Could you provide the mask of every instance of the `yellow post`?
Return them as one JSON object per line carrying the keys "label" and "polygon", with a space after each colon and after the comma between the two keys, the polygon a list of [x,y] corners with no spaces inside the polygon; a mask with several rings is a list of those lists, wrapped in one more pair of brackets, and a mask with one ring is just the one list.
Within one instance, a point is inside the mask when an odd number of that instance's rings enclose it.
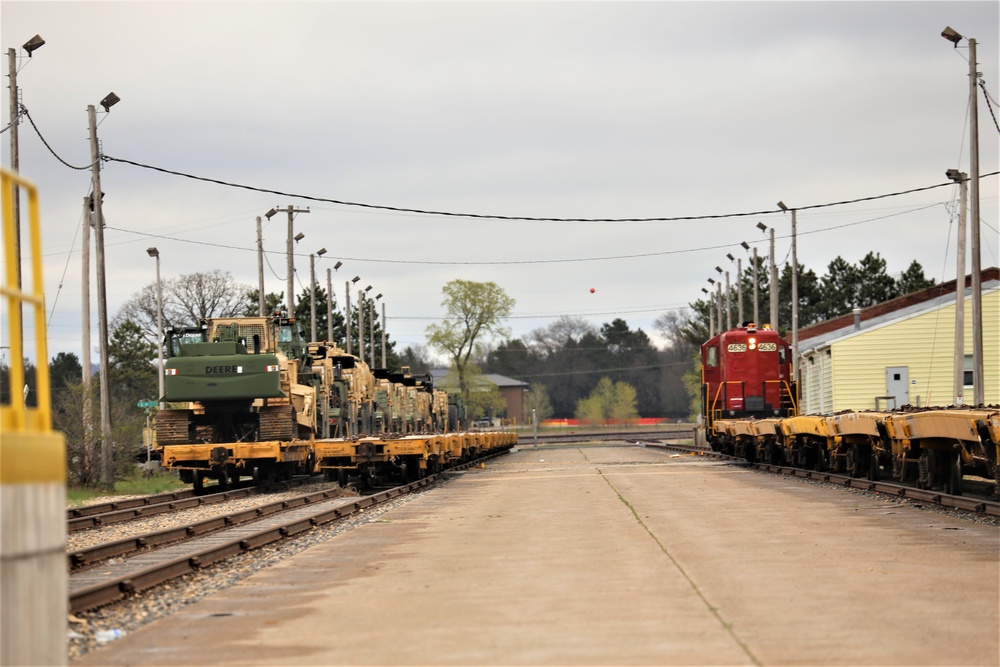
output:
{"label": "yellow post", "polygon": [[[36,186],[3,169],[0,178],[6,271],[0,289],[8,314],[8,338],[11,348],[10,403],[0,405],[0,665],[66,665],[67,599],[65,499],[66,461],[63,435],[51,429],[51,405],[46,338],[38,200]],[[17,261],[14,249],[13,199],[15,182],[28,196],[30,249],[32,259],[30,292],[17,286]],[[24,384],[24,356],[21,321],[23,304],[29,304],[35,326],[37,408],[28,408],[21,388]]]}

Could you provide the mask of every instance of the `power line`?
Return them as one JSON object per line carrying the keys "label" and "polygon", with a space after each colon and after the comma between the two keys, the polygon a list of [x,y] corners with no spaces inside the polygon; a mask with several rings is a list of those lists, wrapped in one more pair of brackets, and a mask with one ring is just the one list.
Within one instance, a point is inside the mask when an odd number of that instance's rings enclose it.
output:
{"label": "power line", "polygon": [[[353,257],[348,255],[338,256],[345,261],[351,261],[388,264],[453,266],[458,265],[486,266],[491,265],[524,265],[574,263],[631,259],[638,259],[716,250],[734,247],[739,244],[727,243],[709,246],[623,255],[560,259],[473,261],[450,261]],[[244,247],[183,238],[109,226],[106,225],[106,229],[147,237],[256,253],[256,248]],[[942,201],[900,212],[813,230],[799,232],[800,236],[830,231],[905,215],[941,205]],[[278,251],[264,251],[265,257],[269,254],[286,254]],[[293,253],[297,257],[308,258],[307,254]],[[788,239],[791,235],[782,235],[775,238]]]}
{"label": "power line", "polygon": [[[783,209],[778,209],[739,213],[685,216],[633,218],[566,218],[465,213],[391,206],[349,201],[291,193],[204,177],[109,156],[103,156],[103,160],[117,162],[172,175],[225,186],[298,199],[336,204],[345,206],[429,215],[483,219],[562,222],[655,222],[688,221],[755,216],[783,213]],[[951,181],[944,183],[885,194],[827,203],[796,207],[795,210],[800,211],[857,203],[910,194],[953,185]],[[996,175],[1000,172],[992,172],[979,178]]]}

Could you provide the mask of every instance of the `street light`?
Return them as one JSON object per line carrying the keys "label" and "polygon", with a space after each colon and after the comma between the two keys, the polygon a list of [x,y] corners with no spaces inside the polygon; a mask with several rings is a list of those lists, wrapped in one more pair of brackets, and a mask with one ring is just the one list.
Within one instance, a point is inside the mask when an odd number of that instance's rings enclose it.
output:
{"label": "street light", "polygon": [[159,408],[164,410],[165,406],[163,399],[165,394],[164,381],[163,331],[162,318],[163,311],[162,294],[162,286],[160,272],[160,255],[157,247],[147,248],[147,254],[156,260],[157,307],[157,338],[158,360],[158,383],[159,395],[158,400],[160,403]]}
{"label": "street light", "polygon": [[979,159],[978,122],[978,105],[976,89],[980,75],[977,70],[976,39],[965,37],[948,26],[940,34],[957,48],[962,39],[967,39],[969,51],[969,107],[970,129],[970,175],[971,190],[970,194],[971,254],[971,269],[973,356],[973,373],[974,405],[984,404],[984,380],[981,284],[980,229]]}

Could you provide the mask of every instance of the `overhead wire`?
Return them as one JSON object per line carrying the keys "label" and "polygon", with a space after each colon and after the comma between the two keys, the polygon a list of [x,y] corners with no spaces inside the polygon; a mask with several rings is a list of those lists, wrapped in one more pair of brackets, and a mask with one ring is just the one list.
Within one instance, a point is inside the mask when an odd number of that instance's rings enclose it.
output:
{"label": "overhead wire", "polygon": [[65,166],[75,170],[87,170],[93,168],[94,162],[85,166],[75,166],[67,162],[55,152],[41,133],[30,114],[27,108],[20,104],[20,108],[22,112],[28,119],[31,125],[45,146],[54,157]]}
{"label": "overhead wire", "polygon": [[[734,247],[738,245],[734,243],[722,244],[635,254],[577,258],[526,260],[497,260],[491,261],[396,259],[341,256],[342,260],[374,263],[416,265],[462,266],[525,265],[575,263],[644,258],[686,254]],[[148,237],[249,252],[257,252],[256,248],[245,247],[183,238],[152,233],[106,225],[105,229]],[[933,203],[904,211],[807,231],[801,231],[797,234],[801,236],[836,230],[908,214],[942,205],[943,201]],[[266,259],[268,254],[286,255],[285,251],[263,251]],[[307,254],[293,253],[293,256],[305,258]],[[790,238],[790,234],[775,237],[781,239]]]}
{"label": "overhead wire", "polygon": [[[765,215],[783,213],[783,209],[771,209],[759,211],[688,216],[638,217],[622,218],[574,218],[531,216],[519,216],[460,212],[392,206],[343,200],[288,192],[226,181],[219,179],[195,175],[141,163],[131,160],[104,155],[101,159],[110,162],[117,162],[162,173],[239,189],[310,201],[329,203],[344,206],[428,215],[481,219],[564,222],[667,222],[721,219]],[[916,193],[950,185],[950,182],[896,192],[825,203],[794,207],[796,212],[870,201]],[[981,175],[981,178],[996,175],[999,171]]]}

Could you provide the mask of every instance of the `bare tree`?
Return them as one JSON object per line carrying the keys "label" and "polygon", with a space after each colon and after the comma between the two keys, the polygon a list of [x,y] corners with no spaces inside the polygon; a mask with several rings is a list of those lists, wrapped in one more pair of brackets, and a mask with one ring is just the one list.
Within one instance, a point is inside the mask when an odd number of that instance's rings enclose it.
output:
{"label": "bare tree", "polygon": [[[251,290],[248,285],[237,282],[228,271],[215,270],[186,274],[162,282],[163,296],[163,330],[194,326],[203,318],[238,316],[243,312],[246,294]],[[140,327],[145,338],[151,342],[156,343],[157,321],[157,287],[155,282],[143,287],[129,298],[112,320],[112,328],[126,321],[132,321]]]}

